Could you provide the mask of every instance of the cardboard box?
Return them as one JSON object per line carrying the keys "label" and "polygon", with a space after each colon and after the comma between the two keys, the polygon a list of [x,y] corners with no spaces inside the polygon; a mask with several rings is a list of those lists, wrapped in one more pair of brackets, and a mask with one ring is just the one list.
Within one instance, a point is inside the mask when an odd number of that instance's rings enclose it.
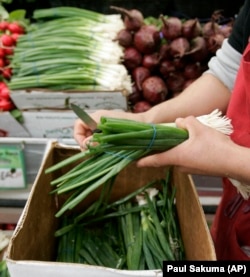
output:
{"label": "cardboard box", "polygon": [[[56,238],[55,240],[54,233],[57,228],[59,219],[54,216],[60,201],[56,196],[48,195],[51,190],[50,183],[52,175],[43,173],[45,169],[63,159],[79,151],[79,148],[69,147],[62,147],[57,143],[52,143],[46,153],[45,158],[41,166],[31,192],[16,229],[11,239],[8,250],[6,259],[9,270],[12,277],[43,276],[50,277],[58,275],[61,277],[71,276],[78,277],[86,276],[90,277],[101,276],[162,276],[161,270],[135,271],[118,270],[81,264],[63,263],[55,262]],[[191,177],[174,170],[173,182],[177,188],[177,193],[176,197],[178,214],[187,260],[215,260],[216,258],[213,245],[204,214]],[[166,168],[150,168],[138,169],[132,163],[118,174],[112,195],[113,199],[119,198],[142,186],[147,182],[160,178],[164,178],[166,173]],[[86,207],[95,199],[99,196],[99,192],[95,190],[83,203]],[[64,169],[56,174],[63,174]]]}
{"label": "cardboard box", "polygon": [[22,110],[29,109],[69,109],[71,103],[75,103],[85,109],[91,109],[95,110],[100,109],[119,109],[126,110],[128,109],[127,98],[127,92],[119,91],[103,91],[78,92],[56,91],[48,91],[42,90],[36,89],[38,90],[21,90],[11,91],[11,98],[14,103],[16,107]]}

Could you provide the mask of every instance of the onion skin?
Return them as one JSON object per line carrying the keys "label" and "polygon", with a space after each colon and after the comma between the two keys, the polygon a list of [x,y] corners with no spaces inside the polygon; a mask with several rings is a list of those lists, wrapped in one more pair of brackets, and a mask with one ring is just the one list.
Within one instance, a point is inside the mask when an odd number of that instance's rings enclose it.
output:
{"label": "onion skin", "polygon": [[151,104],[155,105],[156,104],[163,102],[166,98],[168,93],[168,89],[166,85],[166,84],[161,77],[157,76],[151,76],[147,78],[146,78],[142,84],[142,90],[144,98]]}

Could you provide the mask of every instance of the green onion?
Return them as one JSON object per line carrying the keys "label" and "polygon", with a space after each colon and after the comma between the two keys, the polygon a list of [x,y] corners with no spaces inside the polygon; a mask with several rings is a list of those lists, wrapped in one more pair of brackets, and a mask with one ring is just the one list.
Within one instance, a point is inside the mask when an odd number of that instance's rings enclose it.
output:
{"label": "green onion", "polygon": [[10,66],[12,69],[13,74],[9,84],[11,90],[34,88],[44,88],[52,90],[59,90],[82,91],[92,90],[96,91],[101,90],[110,91],[121,90],[129,93],[132,89],[131,78],[122,62],[123,58],[123,49],[115,39],[118,32],[125,27],[120,15],[108,16],[99,13],[77,8],[61,7],[34,11],[34,17],[39,21],[31,25],[26,34],[21,36],[15,48],[14,54],[11,58]]}

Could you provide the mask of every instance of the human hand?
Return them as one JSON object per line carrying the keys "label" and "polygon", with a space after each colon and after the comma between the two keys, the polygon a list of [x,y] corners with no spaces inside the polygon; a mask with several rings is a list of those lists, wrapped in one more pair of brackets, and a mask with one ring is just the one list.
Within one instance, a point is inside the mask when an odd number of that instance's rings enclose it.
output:
{"label": "human hand", "polygon": [[233,143],[229,137],[216,130],[201,123],[193,116],[190,116],[186,118],[177,118],[176,123],[177,127],[187,129],[189,134],[189,139],[175,147],[167,151],[161,153],[148,156],[141,159],[137,162],[137,167],[156,167],[173,165],[179,168],[183,172],[194,174],[203,174],[217,176],[221,176],[225,173],[224,170],[225,159],[228,147],[232,147]]}

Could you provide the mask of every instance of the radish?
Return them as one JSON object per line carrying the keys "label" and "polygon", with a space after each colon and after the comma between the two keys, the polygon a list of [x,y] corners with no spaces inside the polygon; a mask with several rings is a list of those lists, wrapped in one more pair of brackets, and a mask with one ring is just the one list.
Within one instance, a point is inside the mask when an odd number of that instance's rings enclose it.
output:
{"label": "radish", "polygon": [[168,93],[168,89],[165,83],[161,77],[157,76],[151,76],[147,78],[146,78],[142,84],[142,89],[144,98],[151,104],[157,104],[164,101],[165,100]]}
{"label": "radish", "polygon": [[17,23],[16,22],[12,22],[8,24],[7,27],[7,28],[11,33],[24,34],[24,28]]}
{"label": "radish", "polygon": [[15,41],[14,40],[11,36],[12,35],[4,34],[1,36],[1,41],[3,46],[7,47],[11,47],[15,45]]}
{"label": "radish", "polygon": [[7,28],[9,23],[5,21],[1,21],[0,24],[0,30],[2,31],[6,31]]}
{"label": "radish", "polygon": [[0,96],[0,110],[5,111],[9,111],[13,109],[14,107],[14,105],[11,101],[4,98],[1,98]]}

